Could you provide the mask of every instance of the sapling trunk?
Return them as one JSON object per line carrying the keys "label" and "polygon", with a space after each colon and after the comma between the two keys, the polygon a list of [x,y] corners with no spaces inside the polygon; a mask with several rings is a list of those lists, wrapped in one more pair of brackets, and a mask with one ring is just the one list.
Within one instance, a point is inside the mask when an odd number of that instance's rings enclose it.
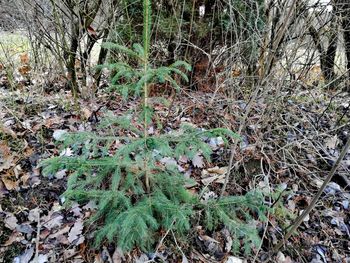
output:
{"label": "sapling trunk", "polygon": [[[146,75],[148,70],[149,51],[150,47],[151,25],[151,5],[150,0],[143,0],[143,24],[144,22],[143,29],[143,40],[144,56],[143,61],[144,67],[144,75]],[[145,149],[147,149],[147,143],[148,131],[147,127],[148,125],[147,120],[148,98],[148,85],[147,80],[143,86],[144,108],[144,133]],[[149,174],[147,166],[148,166],[148,158],[145,158],[144,162],[145,176],[145,184],[147,193],[151,192],[150,191]]]}

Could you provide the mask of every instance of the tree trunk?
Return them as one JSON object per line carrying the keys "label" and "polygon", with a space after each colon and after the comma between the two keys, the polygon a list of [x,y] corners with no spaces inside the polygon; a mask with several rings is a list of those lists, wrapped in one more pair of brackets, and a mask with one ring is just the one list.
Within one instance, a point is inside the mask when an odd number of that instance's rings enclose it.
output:
{"label": "tree trunk", "polygon": [[67,67],[68,75],[68,83],[70,88],[71,88],[73,95],[77,95],[79,91],[77,82],[77,78],[75,66],[77,49],[78,49],[79,35],[79,24],[77,23],[72,22],[71,29],[71,43],[69,51],[68,60],[66,67]]}
{"label": "tree trunk", "polygon": [[334,68],[335,62],[335,58],[337,47],[337,31],[336,24],[335,24],[333,29],[334,31],[331,36],[329,40],[329,44],[327,50],[322,53],[324,54],[321,54],[321,69],[324,75],[325,79],[327,83],[331,83],[334,80],[335,76]]}

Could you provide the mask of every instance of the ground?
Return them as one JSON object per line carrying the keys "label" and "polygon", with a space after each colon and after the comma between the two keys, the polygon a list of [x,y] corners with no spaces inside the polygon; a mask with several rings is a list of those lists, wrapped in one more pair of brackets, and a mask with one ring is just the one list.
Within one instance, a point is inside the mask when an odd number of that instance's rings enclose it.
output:
{"label": "ground", "polygon": [[[293,92],[288,91],[276,99],[262,92],[258,94],[245,121],[247,126],[241,132],[242,140],[236,150],[234,171],[225,194],[240,195],[252,189],[279,193],[278,204],[268,218],[268,223],[260,223],[262,242],[260,248],[254,248],[250,256],[240,252],[235,254],[225,248],[232,238],[225,231],[224,226],[212,232],[205,231],[197,224],[186,240],[175,240],[169,233],[157,246],[158,250],[145,254],[136,249],[129,253],[122,255],[114,243],[97,248],[92,247],[91,231],[95,226],[82,223],[95,211],[94,204],[64,206],[64,201],[61,196],[66,186],[67,175],[64,171],[48,177],[43,177],[39,164],[43,160],[60,153],[55,137],[62,131],[93,131],[107,112],[117,115],[138,105],[137,99],[126,102],[118,95],[101,89],[93,99],[79,99],[77,108],[70,92],[58,86],[54,90],[44,89],[45,82],[38,82],[24,83],[15,89],[3,86],[0,91],[1,113],[0,142],[0,195],[1,199],[0,214],[0,262],[30,262],[36,258],[40,262],[145,262],[156,254],[160,262],[244,262],[237,259],[259,262],[348,262],[350,258],[350,242],[349,183],[350,151],[323,194],[316,207],[300,226],[297,232],[276,255],[269,254],[285,230],[309,203],[329,172],[349,134],[349,93],[317,87],[308,88],[303,85],[295,85]],[[173,100],[170,108],[162,106],[156,107],[156,113],[165,128],[176,130],[181,122],[188,122],[200,128],[224,127],[238,131],[246,112],[250,97],[238,92],[229,98],[221,91],[216,93],[188,90],[168,99]],[[198,191],[205,186],[209,189],[208,198],[219,194],[230,155],[229,149],[222,146],[219,139],[210,144],[214,151],[211,161],[174,160],[187,176],[191,176],[198,184],[192,191]]]}

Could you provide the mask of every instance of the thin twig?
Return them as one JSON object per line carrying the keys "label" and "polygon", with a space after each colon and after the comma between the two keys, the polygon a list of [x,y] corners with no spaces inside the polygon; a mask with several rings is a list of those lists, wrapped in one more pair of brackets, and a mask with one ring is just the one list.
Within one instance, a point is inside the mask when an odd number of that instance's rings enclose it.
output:
{"label": "thin twig", "polygon": [[186,257],[180,246],[179,246],[174,233],[172,229],[171,231],[172,235],[174,239],[174,241],[177,247],[181,253],[183,257],[183,258],[187,258]]}
{"label": "thin twig", "polygon": [[[267,219],[261,240],[259,247],[258,247],[253,260],[252,262],[255,263],[258,257],[259,253],[261,250],[263,243],[264,239],[266,236],[267,230],[268,228],[270,213],[268,209],[267,215]],[[268,184],[269,195],[270,203],[271,205],[271,189],[269,179],[271,167],[269,167],[269,170],[267,175],[265,175],[263,164],[263,158],[261,158],[261,170],[264,176],[264,179],[266,179]],[[267,156],[263,153],[265,156],[265,157]]]}
{"label": "thin twig", "polygon": [[162,245],[164,241],[164,240],[168,235],[171,230],[173,225],[175,222],[175,220],[174,220],[167,231],[166,232],[161,239],[158,244],[156,248],[155,252],[150,260],[143,262],[146,263],[155,262],[155,260],[158,255],[158,251],[159,249]]}
{"label": "thin twig", "polygon": [[[226,189],[233,166],[233,162],[236,150],[239,140],[235,140],[231,148],[231,152],[229,161],[229,165],[225,176],[225,180],[221,190],[220,197],[220,198],[223,196]],[[243,117],[239,128],[237,134],[240,136],[242,133],[242,131],[246,124],[246,121],[248,117],[252,106],[257,96],[259,91],[259,87],[257,87],[254,92],[249,103],[248,104],[245,110],[245,113]]]}
{"label": "thin twig", "polygon": [[39,250],[40,234],[41,225],[40,222],[40,211],[38,211],[37,226],[37,234],[36,241],[35,245],[36,243],[36,248],[34,262],[39,263]]}
{"label": "thin twig", "polygon": [[274,253],[278,252],[283,245],[285,241],[287,241],[290,237],[303,221],[305,218],[315,206],[318,200],[324,191],[327,185],[330,181],[334,175],[341,162],[347,153],[350,147],[350,137],[349,137],[342,151],[337,160],[333,166],[329,174],[316,194],[309,205],[291,226],[290,230],[285,235],[283,240],[282,240],[274,247],[273,251]]}

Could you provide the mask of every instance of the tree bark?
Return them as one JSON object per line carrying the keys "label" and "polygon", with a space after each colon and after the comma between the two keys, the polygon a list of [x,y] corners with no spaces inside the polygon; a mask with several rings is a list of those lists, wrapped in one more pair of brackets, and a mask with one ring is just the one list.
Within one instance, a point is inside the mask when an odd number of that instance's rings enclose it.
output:
{"label": "tree bark", "polygon": [[68,73],[68,84],[72,91],[75,96],[79,91],[77,82],[77,78],[75,66],[77,49],[78,49],[79,35],[79,24],[77,23],[72,22],[71,29],[71,41],[68,58],[67,65],[66,65]]}

